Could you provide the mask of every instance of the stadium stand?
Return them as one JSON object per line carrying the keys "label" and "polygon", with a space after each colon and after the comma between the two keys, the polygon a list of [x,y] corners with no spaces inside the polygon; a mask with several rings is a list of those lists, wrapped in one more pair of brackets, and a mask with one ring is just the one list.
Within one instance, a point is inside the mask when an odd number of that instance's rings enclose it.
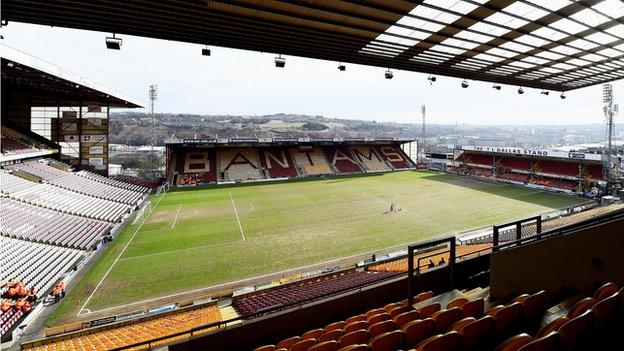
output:
{"label": "stadium stand", "polygon": [[493,163],[493,160],[492,155],[483,154],[477,153],[476,153],[468,155],[465,161],[469,164],[487,166],[492,167]]}
{"label": "stadium stand", "polygon": [[342,174],[361,173],[362,171],[357,161],[346,146],[323,146],[322,149],[329,163],[334,166],[337,171]]}
{"label": "stadium stand", "polygon": [[385,157],[387,161],[391,164],[394,169],[404,169],[413,168],[414,165],[407,155],[403,151],[400,147],[389,145],[384,146],[380,146],[376,149],[379,150],[381,156]]}
{"label": "stadium stand", "polygon": [[512,169],[523,170],[527,171],[531,170],[531,164],[532,164],[531,160],[526,158],[510,157],[497,157],[497,165],[500,161],[500,167],[503,167],[507,169]]}
{"label": "stadium stand", "polygon": [[[127,175],[116,175],[106,179],[116,180],[123,183],[129,184],[133,184],[138,186],[141,188],[146,188],[149,192],[149,190],[157,188],[159,184],[157,181],[153,181],[133,176]],[[80,171],[78,174],[82,175]]]}
{"label": "stadium stand", "polygon": [[244,316],[248,316],[256,314],[268,309],[275,308],[282,306],[286,307],[305,302],[309,302],[319,298],[328,296],[355,287],[364,285],[387,278],[393,275],[385,272],[374,272],[350,270],[338,273],[321,276],[267,290],[244,295],[234,299],[233,305],[240,315]]}
{"label": "stadium stand", "polygon": [[290,150],[294,158],[296,163],[303,171],[304,175],[317,175],[334,173],[320,148],[294,148]]}
{"label": "stadium stand", "polygon": [[508,172],[504,172],[504,173],[498,175],[498,178],[503,179],[519,182],[526,183],[530,180],[530,176],[526,174]]}
{"label": "stadium stand", "polygon": [[477,177],[488,178],[492,178],[493,174],[491,169],[485,169],[472,166],[468,166],[465,171],[467,175],[471,175]]}
{"label": "stadium stand", "polygon": [[224,175],[224,180],[229,181],[237,181],[256,180],[264,178],[261,170],[257,151],[253,148],[226,148],[219,151],[218,157],[220,162],[220,170]]}
{"label": "stadium stand", "polygon": [[5,169],[16,170],[22,171],[40,178],[50,184],[82,194],[130,205],[136,205],[144,199],[145,195],[144,188],[137,191],[113,185],[97,180],[93,177],[84,177],[85,173],[81,176],[49,165],[47,161],[31,161],[5,166]]}
{"label": "stadium stand", "polygon": [[20,132],[3,124],[0,128],[1,140],[0,139],[1,153],[6,155],[17,154],[25,154],[40,151],[49,147],[47,145],[40,143]]}
{"label": "stadium stand", "polygon": [[600,165],[595,165],[591,164],[593,165],[584,165],[583,168],[583,172],[587,177],[595,180],[599,180],[602,179],[602,166]]}
{"label": "stadium stand", "polygon": [[0,237],[0,241],[3,245],[0,249],[0,262],[3,268],[1,275],[2,281],[6,281],[10,279],[16,279],[24,282],[27,287],[32,287],[40,294],[45,294],[54,284],[61,275],[72,268],[84,254],[84,251],[43,244],[34,243],[5,237]]}
{"label": "stadium stand", "polygon": [[0,214],[2,218],[0,225],[0,231],[2,235],[25,240],[85,250],[93,249],[111,230],[111,223],[67,214],[30,205],[17,201],[5,198],[0,198]]}
{"label": "stadium stand", "polygon": [[561,175],[575,177],[579,174],[579,168],[578,164],[574,163],[563,162],[543,160],[541,160],[535,163],[534,168],[535,172],[538,173],[550,174]]}
{"label": "stadium stand", "polygon": [[155,316],[129,322],[123,322],[119,324],[77,333],[59,338],[59,340],[53,339],[32,347],[23,348],[24,351],[50,351],[63,350],[86,351],[102,351],[127,346],[147,340],[163,337],[161,341],[151,345],[156,346],[174,341],[180,338],[179,336],[168,339],[166,337],[180,332],[187,331],[196,326],[217,322],[221,320],[219,309],[216,305],[186,309],[167,314]]}
{"label": "stadium stand", "polygon": [[186,151],[177,155],[176,170],[178,173],[176,185],[177,184],[181,186],[198,185],[216,183],[218,178],[217,171],[216,152],[212,150],[201,151],[195,150],[193,151]]}
{"label": "stadium stand", "polygon": [[365,166],[368,171],[389,171],[393,169],[386,163],[385,159],[381,157],[375,147],[368,145],[356,145],[351,147],[352,152],[359,162],[361,162]]}
{"label": "stadium stand", "polygon": [[258,148],[258,153],[261,167],[266,170],[271,178],[285,178],[296,177],[298,174],[292,157],[288,149],[284,148],[273,147],[271,148]]}
{"label": "stadium stand", "polygon": [[545,187],[558,189],[570,191],[576,191],[578,186],[578,181],[563,179],[547,177],[534,177],[530,182],[537,185],[545,186]]}
{"label": "stadium stand", "polygon": [[0,192],[6,194],[11,198],[27,203],[55,210],[66,213],[112,222],[119,222],[125,215],[131,211],[131,207],[125,204],[97,198],[81,194],[48,184],[35,183],[0,170]]}
{"label": "stadium stand", "polygon": [[144,193],[149,193],[150,189],[157,187],[157,182],[150,181],[135,177],[127,176],[120,175],[112,178],[101,176],[101,175],[84,170],[82,170],[75,173],[77,175],[96,181],[112,186],[137,192]]}

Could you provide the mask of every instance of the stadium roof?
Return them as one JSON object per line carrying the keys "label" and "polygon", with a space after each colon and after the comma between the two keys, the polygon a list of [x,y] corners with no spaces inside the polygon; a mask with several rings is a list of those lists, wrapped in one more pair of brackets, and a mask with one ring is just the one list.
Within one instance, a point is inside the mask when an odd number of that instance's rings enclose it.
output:
{"label": "stadium roof", "polygon": [[55,106],[60,103],[64,106],[74,106],[81,102],[83,105],[102,104],[112,107],[120,107],[129,108],[142,107],[139,103],[114,90],[64,69],[46,61],[40,59],[6,45],[0,44],[1,70],[2,82],[23,89],[32,90],[36,92],[38,96],[50,98],[37,100],[37,104],[45,104],[49,102]]}
{"label": "stadium roof", "polygon": [[163,1],[128,0],[121,2],[105,0],[80,1],[40,0],[3,0],[1,19],[108,32],[123,33],[140,36],[269,52],[377,66],[536,88],[564,91],[624,78],[624,3],[618,0],[420,0],[416,1],[352,0],[308,0],[293,2],[271,0]]}

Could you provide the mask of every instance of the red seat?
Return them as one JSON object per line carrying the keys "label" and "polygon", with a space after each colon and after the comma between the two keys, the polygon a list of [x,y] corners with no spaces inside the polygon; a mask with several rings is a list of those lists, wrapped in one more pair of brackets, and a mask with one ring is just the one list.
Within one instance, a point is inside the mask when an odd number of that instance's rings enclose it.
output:
{"label": "red seat", "polygon": [[419,351],[455,351],[457,348],[459,335],[456,331],[452,331],[445,334],[436,335],[428,338],[420,342],[415,348]]}
{"label": "red seat", "polygon": [[345,334],[350,333],[350,332],[362,329],[367,329],[368,327],[368,323],[365,321],[357,321],[359,322],[354,322],[344,326],[343,330]]}
{"label": "red seat", "polygon": [[394,317],[398,315],[412,310],[413,309],[408,306],[398,306],[388,311],[391,317]]}
{"label": "red seat", "polygon": [[597,301],[593,298],[589,297],[587,297],[578,301],[569,311],[567,315],[568,318],[572,319],[582,314],[596,304]]}
{"label": "red seat", "polygon": [[378,335],[392,331],[396,329],[396,325],[394,321],[392,320],[387,320],[371,325],[368,329],[369,337],[372,338]]}
{"label": "red seat", "polygon": [[400,330],[396,330],[389,332],[378,335],[371,339],[368,344],[372,351],[395,351],[400,349],[403,347],[404,339],[404,332]]}
{"label": "red seat", "polygon": [[516,335],[508,339],[498,346],[494,351],[517,351],[524,346],[533,340],[531,336],[525,333]]}
{"label": "red seat", "polygon": [[429,305],[424,306],[419,309],[418,310],[419,313],[421,318],[427,318],[429,317],[436,312],[440,311],[442,306],[438,303],[434,303]]}
{"label": "red seat", "polygon": [[276,347],[279,348],[283,348],[290,349],[290,347],[301,340],[302,339],[298,336],[295,336],[288,338],[281,341],[277,343]]}
{"label": "red seat", "polygon": [[433,291],[426,291],[428,292],[423,292],[418,294],[414,297],[414,301],[415,303],[419,302],[432,298],[434,295]]}
{"label": "red seat", "polygon": [[298,342],[294,344],[290,347],[289,351],[306,351],[311,347],[317,343],[317,340],[313,338],[308,338],[310,339],[305,339]]}
{"label": "red seat", "polygon": [[484,313],[484,298],[479,298],[479,299],[468,302],[461,307],[462,313],[462,318],[469,317],[473,317],[478,319],[482,317]]}
{"label": "red seat", "polygon": [[324,333],[323,329],[319,329],[321,328],[317,329],[311,330],[305,333],[301,336],[301,339],[308,339],[313,338],[318,339],[318,337]]}
{"label": "red seat", "polygon": [[582,350],[584,345],[589,338],[591,334],[593,319],[593,311],[589,310],[573,319],[567,321],[559,327],[558,332],[560,336],[561,346],[561,351]]}
{"label": "red seat", "polygon": [[547,296],[546,291],[542,290],[529,296],[521,302],[524,320],[528,322],[534,321],[539,319],[543,316],[545,309]]}
{"label": "red seat", "polygon": [[453,308],[439,311],[433,314],[431,317],[434,321],[436,325],[435,333],[445,333],[450,327],[450,326],[461,318],[461,310],[458,306]]}
{"label": "red seat", "polygon": [[343,347],[356,344],[365,344],[368,339],[368,333],[365,329],[361,329],[349,333],[345,333],[339,340],[340,346]]}
{"label": "red seat", "polygon": [[495,332],[500,335],[503,335],[507,333],[512,332],[519,323],[521,319],[522,313],[522,305],[518,302],[514,302],[497,310],[497,311],[492,314],[495,324]]}
{"label": "red seat", "polygon": [[392,319],[391,315],[387,313],[378,313],[380,314],[376,314],[367,319],[367,323],[370,325],[372,325],[380,322],[383,321]]}
{"label": "red seat", "polygon": [[321,342],[333,340],[338,340],[343,334],[344,336],[344,331],[341,329],[335,329],[327,332],[324,332],[320,337],[319,335],[318,340],[319,344]]}
{"label": "red seat", "polygon": [[432,319],[428,318],[423,320],[417,320],[410,322],[406,323],[402,328],[406,335],[406,345],[411,348],[421,341],[427,338],[433,334],[435,327],[435,323]]}
{"label": "red seat", "polygon": [[366,316],[362,314],[360,315],[352,316],[345,320],[345,323],[348,324],[358,321],[366,321]]}
{"label": "red seat", "polygon": [[382,308],[375,308],[377,309],[372,309],[366,312],[365,314],[367,318],[373,317],[372,316],[377,314],[387,312]]}
{"label": "red seat", "polygon": [[449,309],[453,308],[454,307],[458,307],[460,308],[465,304],[469,302],[469,300],[465,298],[457,298],[448,303],[446,308]]}
{"label": "red seat", "polygon": [[449,331],[455,331],[459,332],[462,328],[468,324],[473,322],[477,320],[473,317],[466,317],[452,324],[450,328],[449,327]]}
{"label": "red seat", "polygon": [[611,295],[604,298],[591,307],[594,314],[594,330],[599,333],[601,333],[613,329],[613,325],[616,320],[616,314],[619,308],[620,295],[617,291]]}
{"label": "red seat", "polygon": [[489,339],[494,330],[494,318],[491,316],[484,316],[473,322],[467,324],[459,330],[459,344],[462,351],[475,350],[480,350]]}
{"label": "red seat", "polygon": [[559,346],[560,342],[559,334],[556,332],[552,332],[547,335],[538,339],[536,339],[528,343],[524,346],[519,349],[519,351],[558,351]]}
{"label": "red seat", "polygon": [[540,331],[536,334],[536,338],[540,338],[549,334],[552,332],[557,331],[559,328],[570,320],[568,317],[564,316],[553,320],[539,330]]}
{"label": "red seat", "polygon": [[266,346],[262,346],[255,349],[252,351],[274,351],[276,350],[276,346],[274,345],[264,345]]}
{"label": "red seat", "polygon": [[617,284],[613,283],[614,282],[610,282],[605,284],[598,288],[594,294],[593,298],[598,301],[600,301],[605,298],[617,292],[618,287]]}
{"label": "red seat", "polygon": [[406,312],[405,312],[398,315],[393,318],[393,319],[399,328],[400,327],[409,322],[414,320],[419,319],[419,315],[417,311],[413,310],[410,311]]}
{"label": "red seat", "polygon": [[340,322],[335,322],[328,325],[323,329],[325,333],[326,332],[336,329],[344,329],[347,323],[343,321],[338,321]]}
{"label": "red seat", "polygon": [[369,350],[369,346],[366,344],[354,344],[356,345],[352,345],[344,347],[338,350],[339,351],[367,351]]}
{"label": "red seat", "polygon": [[318,344],[314,345],[310,348],[309,347],[308,351],[337,351],[339,347],[339,345],[338,341],[332,340],[328,341],[320,342]]}

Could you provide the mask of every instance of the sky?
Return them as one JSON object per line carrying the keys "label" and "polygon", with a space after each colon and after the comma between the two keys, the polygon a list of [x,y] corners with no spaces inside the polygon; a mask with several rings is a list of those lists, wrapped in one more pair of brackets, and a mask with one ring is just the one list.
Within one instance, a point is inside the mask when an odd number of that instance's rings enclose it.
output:
{"label": "sky", "polygon": [[[468,90],[460,87],[461,79],[439,76],[433,85],[427,81],[427,74],[394,70],[394,79],[384,79],[385,68],[348,64],[345,72],[338,71],[337,62],[286,56],[286,68],[276,68],[273,61],[276,54],[255,52],[218,47],[209,47],[213,53],[210,57],[202,56],[200,45],[122,35],[123,45],[120,51],[105,49],[105,39],[110,33],[87,31],[12,22],[1,30],[5,44],[25,52],[116,90],[146,105],[149,85],[157,84],[159,94],[155,112],[219,115],[260,115],[282,113],[317,115],[334,118],[360,119],[390,122],[421,122],[420,105],[427,106],[427,123],[440,124],[526,124],[530,125],[603,123],[601,86],[595,86],[567,92],[565,101],[559,98],[559,94],[541,95],[539,90],[526,88],[523,96],[517,93],[518,87],[504,85],[501,91],[494,90],[491,83],[471,81]],[[613,83],[615,100],[624,106],[624,79]]]}

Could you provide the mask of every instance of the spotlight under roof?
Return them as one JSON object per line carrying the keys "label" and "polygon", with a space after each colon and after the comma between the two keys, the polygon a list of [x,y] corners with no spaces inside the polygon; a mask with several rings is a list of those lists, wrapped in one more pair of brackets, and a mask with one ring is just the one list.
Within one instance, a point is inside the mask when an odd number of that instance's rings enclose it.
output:
{"label": "spotlight under roof", "polygon": [[392,71],[388,69],[389,70],[385,71],[385,78],[388,79],[392,79],[393,77],[393,73]]}
{"label": "spotlight under roof", "polygon": [[561,99],[565,99],[566,97],[565,93],[563,91],[560,96]]}
{"label": "spotlight under roof", "polygon": [[205,56],[211,56],[211,51],[206,45],[206,47],[202,49],[202,55]]}
{"label": "spotlight under roof", "polygon": [[343,64],[339,63],[338,68],[339,71],[344,71],[346,70],[346,66]]}
{"label": "spotlight under roof", "polygon": [[524,91],[522,87],[519,87],[517,91],[519,95],[520,94],[524,94]]}
{"label": "spotlight under roof", "polygon": [[495,85],[491,87],[495,89],[499,91],[500,91],[502,87],[499,85]]}
{"label": "spotlight under roof", "polygon": [[106,45],[107,48],[113,50],[120,50],[121,44],[122,46],[122,40],[121,38],[117,38],[116,39],[115,34],[113,34],[113,37],[106,37],[105,41]]}
{"label": "spotlight under roof", "polygon": [[281,53],[279,56],[275,58],[275,66],[279,68],[281,68],[285,67],[285,62],[286,64],[285,58],[281,57]]}
{"label": "spotlight under roof", "polygon": [[462,89],[463,88],[465,88],[469,87],[469,83],[465,80],[463,80],[461,84]]}
{"label": "spotlight under roof", "polygon": [[549,91],[542,91],[541,94],[544,95],[548,96],[549,95]]}
{"label": "spotlight under roof", "polygon": [[430,76],[427,78],[431,85],[432,84],[435,82],[436,82],[437,78],[438,77],[433,76]]}

